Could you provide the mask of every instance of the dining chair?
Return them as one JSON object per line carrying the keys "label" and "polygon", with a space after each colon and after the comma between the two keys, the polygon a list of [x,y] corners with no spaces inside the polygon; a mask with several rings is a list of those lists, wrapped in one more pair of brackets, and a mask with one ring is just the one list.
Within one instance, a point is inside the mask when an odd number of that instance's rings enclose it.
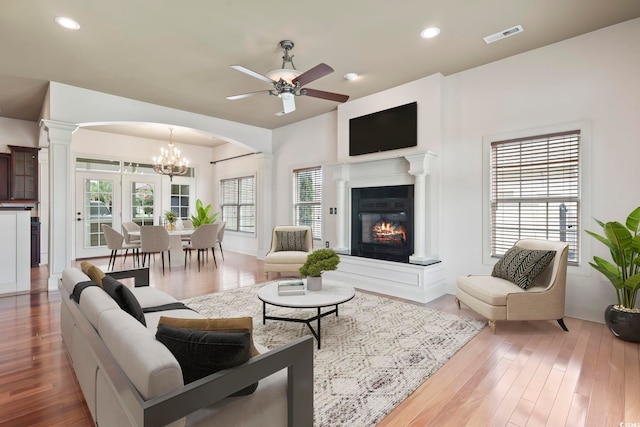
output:
{"label": "dining chair", "polygon": [[118,250],[125,250],[123,264],[126,260],[129,248],[132,250],[132,254],[134,266],[136,261],[137,255],[140,248],[140,242],[127,243],[123,234],[120,233],[107,224],[102,224],[102,230],[108,247],[111,251],[108,265],[108,269],[114,269]]}
{"label": "dining chair", "polygon": [[217,269],[217,263],[214,250],[218,232],[219,224],[216,223],[212,224],[204,224],[195,229],[191,236],[191,241],[184,247],[185,253],[185,269],[186,267],[186,261],[187,253],[194,249],[197,250],[198,271],[200,271],[201,265],[201,253],[203,257],[202,262],[204,262],[204,254],[208,253],[208,249],[211,248],[215,265]]}
{"label": "dining chair", "polygon": [[[195,228],[191,219],[183,219],[182,222],[182,228],[186,230],[193,229]],[[189,242],[191,238],[191,235],[185,235],[181,237],[181,238],[183,242]]]}
{"label": "dining chair", "polygon": [[220,224],[217,235],[217,242],[219,246],[223,261],[224,261],[224,254],[222,248],[221,242],[223,241],[224,236],[224,232],[226,224],[226,221],[222,221]]}
{"label": "dining chair", "polygon": [[162,226],[142,226],[140,229],[142,260],[142,266],[144,267],[147,259],[150,259],[150,254],[160,253],[162,261],[162,271],[164,276],[164,252],[168,252],[168,257],[169,269],[171,269],[170,240],[169,232]]}
{"label": "dining chair", "polygon": [[123,222],[121,226],[125,240],[126,243],[132,243],[136,241],[140,242],[140,236],[132,236],[129,234],[131,231],[135,231],[139,232],[140,230],[140,225],[134,222],[128,221],[130,222]]}

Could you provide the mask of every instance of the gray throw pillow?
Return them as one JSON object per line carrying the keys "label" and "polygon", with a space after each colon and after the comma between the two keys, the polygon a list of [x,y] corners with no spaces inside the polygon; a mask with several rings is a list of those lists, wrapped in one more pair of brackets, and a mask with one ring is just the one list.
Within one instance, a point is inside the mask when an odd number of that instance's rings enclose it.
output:
{"label": "gray throw pillow", "polygon": [[307,251],[308,249],[306,244],[306,240],[307,230],[298,230],[294,231],[276,231],[277,242],[276,246],[275,251]]}
{"label": "gray throw pillow", "polygon": [[[164,324],[159,324],[156,335],[156,339],[164,344],[172,353],[180,365],[183,375],[183,380],[185,385],[216,372],[243,364],[251,358],[251,336],[249,331],[235,332],[202,331],[170,327]],[[231,395],[234,396],[252,394],[256,390],[258,383],[255,383]]]}
{"label": "gray throw pillow", "polygon": [[514,246],[506,252],[500,260],[495,265],[492,272],[492,276],[501,278],[510,281],[514,283],[523,289],[527,289],[532,284],[536,277],[548,267],[553,260],[556,252],[544,250],[530,250],[521,248]]}

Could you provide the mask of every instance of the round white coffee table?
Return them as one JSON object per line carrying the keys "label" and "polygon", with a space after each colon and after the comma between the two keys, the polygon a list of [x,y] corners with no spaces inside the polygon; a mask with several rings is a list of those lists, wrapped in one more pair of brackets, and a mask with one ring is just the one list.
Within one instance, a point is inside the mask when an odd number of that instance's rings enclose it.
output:
{"label": "round white coffee table", "polygon": [[[278,281],[266,284],[258,292],[258,297],[263,303],[263,325],[267,320],[276,320],[300,323],[305,323],[308,327],[316,339],[318,344],[318,349],[321,349],[321,318],[334,313],[338,317],[338,306],[352,299],[355,295],[355,291],[353,287],[334,280],[322,279],[322,289],[317,291],[306,290],[305,295],[278,295]],[[306,319],[272,316],[266,316],[266,304],[276,306],[290,308],[313,308],[317,309],[317,315]],[[325,307],[335,307],[332,309],[323,313],[321,309]],[[315,331],[311,324],[313,321],[317,321],[317,327]]]}

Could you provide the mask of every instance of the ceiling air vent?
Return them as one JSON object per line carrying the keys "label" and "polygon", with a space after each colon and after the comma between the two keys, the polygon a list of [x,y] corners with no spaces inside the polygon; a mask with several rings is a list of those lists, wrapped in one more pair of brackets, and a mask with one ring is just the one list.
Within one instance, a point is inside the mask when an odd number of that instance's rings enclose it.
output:
{"label": "ceiling air vent", "polygon": [[520,25],[518,25],[513,27],[496,33],[485,37],[483,39],[485,43],[489,44],[494,42],[505,38],[519,33],[523,31],[523,27]]}

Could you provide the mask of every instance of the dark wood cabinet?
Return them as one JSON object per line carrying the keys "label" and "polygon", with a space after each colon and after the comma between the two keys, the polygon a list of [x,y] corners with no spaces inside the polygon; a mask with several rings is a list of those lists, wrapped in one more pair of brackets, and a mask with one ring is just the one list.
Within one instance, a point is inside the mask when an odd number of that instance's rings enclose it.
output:
{"label": "dark wood cabinet", "polygon": [[40,225],[39,218],[35,217],[31,217],[31,268],[38,267],[40,263]]}
{"label": "dark wood cabinet", "polygon": [[28,201],[37,202],[38,198],[38,148],[15,146],[10,145],[11,153],[11,169],[10,173],[11,183],[10,182],[11,189],[10,200],[15,201]]}
{"label": "dark wood cabinet", "polygon": [[8,154],[0,153],[0,201],[9,200],[11,192],[10,185],[11,156]]}

